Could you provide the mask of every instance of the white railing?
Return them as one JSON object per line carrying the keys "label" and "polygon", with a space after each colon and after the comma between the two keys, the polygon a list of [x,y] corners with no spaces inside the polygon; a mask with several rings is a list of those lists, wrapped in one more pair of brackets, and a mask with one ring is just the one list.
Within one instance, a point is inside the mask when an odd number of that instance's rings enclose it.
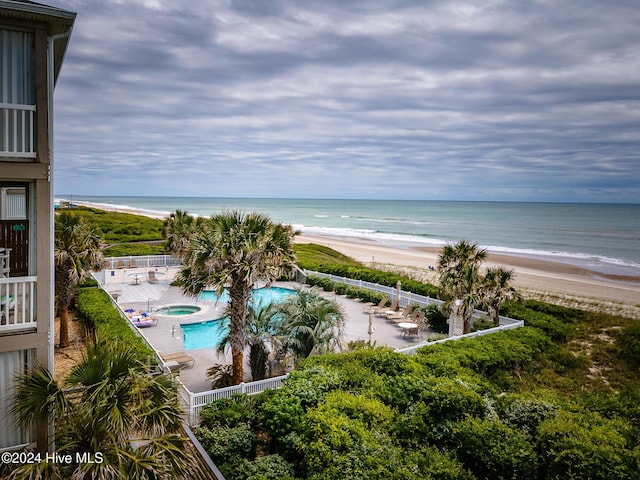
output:
{"label": "white railing", "polygon": [[28,276],[26,277],[20,277],[0,278],[0,331],[2,333],[32,328],[36,328],[37,324],[35,316],[35,288],[37,276]]}
{"label": "white railing", "polygon": [[35,105],[26,105],[18,104],[0,103],[0,158],[4,157],[9,158],[36,158],[35,141],[35,115],[36,109]]}
{"label": "white railing", "polygon": [[180,258],[169,255],[148,255],[144,256],[135,256],[113,257],[109,257],[106,259],[107,263],[107,269],[130,268],[144,268],[155,267],[179,266],[183,263]]}
{"label": "white railing", "polygon": [[253,382],[242,383],[238,385],[197,393],[190,392],[186,386],[180,382],[178,384],[178,392],[188,411],[186,412],[188,416],[187,421],[190,426],[196,425],[199,421],[199,416],[203,407],[209,403],[224,398],[228,398],[235,394],[243,394],[252,395],[261,393],[268,389],[277,389],[281,387],[283,380],[289,376],[284,374],[283,376],[275,377]]}
{"label": "white railing", "polygon": [[[522,327],[524,326],[524,321],[520,321],[512,319],[508,319],[514,323],[504,324],[499,326],[462,335],[448,337],[434,341],[426,341],[410,347],[396,349],[395,352],[411,355],[416,353],[418,349],[429,346],[450,341],[453,341],[465,338],[473,338],[490,334],[496,333],[500,331],[509,330]],[[500,319],[507,318],[509,317],[501,317]]]}
{"label": "white railing", "polygon": [[[458,336],[453,336],[431,342],[427,341],[407,348],[396,349],[396,352],[408,354],[413,354],[420,348],[430,345],[463,338],[472,338],[524,326],[524,321],[517,320],[504,316],[500,316],[500,325],[496,327]],[[346,278],[320,272],[310,271],[305,270],[305,275],[312,275],[324,278],[328,278],[335,283],[341,283],[383,293],[391,298],[396,298],[397,292],[396,288],[381,285],[363,281]],[[401,290],[399,302],[401,308],[414,303],[423,306],[433,303],[440,305],[444,303],[443,301]],[[486,312],[475,309],[472,319],[477,319],[486,316]]]}

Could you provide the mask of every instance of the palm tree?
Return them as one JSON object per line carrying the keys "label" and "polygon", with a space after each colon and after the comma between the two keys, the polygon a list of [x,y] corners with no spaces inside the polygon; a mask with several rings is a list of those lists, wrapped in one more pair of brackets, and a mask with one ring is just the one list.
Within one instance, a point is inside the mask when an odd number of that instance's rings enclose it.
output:
{"label": "palm tree", "polygon": [[189,242],[192,236],[205,221],[204,217],[195,217],[184,211],[178,209],[172,213],[163,221],[163,237],[165,241],[165,251],[179,257],[183,257]]}
{"label": "palm tree", "polygon": [[188,295],[197,296],[207,287],[213,288],[220,296],[227,287],[229,295],[230,340],[235,385],[243,382],[243,353],[247,340],[247,308],[255,283],[259,280],[264,280],[269,284],[284,274],[290,272],[293,266],[294,254],[291,244],[295,233],[290,226],[272,222],[268,216],[258,213],[245,214],[236,210],[215,215],[203,223],[202,227],[193,235],[186,249],[184,265],[177,277],[182,284],[183,291]]}
{"label": "palm tree", "polygon": [[264,379],[269,373],[267,368],[269,356],[269,349],[276,350],[280,347],[278,336],[277,336],[281,328],[281,319],[279,307],[278,303],[269,303],[265,304],[252,302],[249,307],[248,313],[247,334],[247,342],[249,346],[249,363],[253,381]]}
{"label": "palm tree", "polygon": [[[246,341],[249,348],[249,364],[253,381],[261,380],[267,377],[267,370],[270,351],[278,351],[281,347],[281,324],[282,324],[279,304],[274,302],[264,304],[260,302],[250,302],[247,309],[247,328]],[[218,350],[222,352],[230,345],[230,332],[219,343]],[[216,388],[227,386],[220,383]]]}
{"label": "palm tree", "polygon": [[457,314],[461,315],[463,322],[463,333],[469,333],[471,328],[471,319],[475,307],[481,303],[479,288],[481,279],[479,272],[482,261],[486,259],[487,253],[486,249],[479,249],[477,244],[462,240],[457,243],[444,245],[438,258],[438,269],[440,273],[440,282],[447,309],[455,308]]}
{"label": "palm tree", "polygon": [[146,373],[145,366],[136,359],[135,352],[116,343],[96,341],[87,345],[83,358],[70,372],[64,385],[72,388],[65,390],[44,367],[39,366],[17,379],[11,413],[17,422],[29,426],[50,418],[55,418],[55,441],[60,455],[70,455],[71,462],[53,464],[45,461],[21,467],[13,472],[10,478],[85,478],[104,479],[127,478],[180,478],[186,471],[190,460],[184,450],[183,438],[178,433],[182,420],[176,392],[171,376],[167,374],[153,376]]}
{"label": "palm tree", "polygon": [[60,320],[60,348],[69,346],[68,319],[68,311],[74,292],[74,287],[88,276],[89,271],[100,269],[104,263],[104,258],[102,250],[102,240],[95,230],[81,217],[70,212],[62,212],[56,216],[55,221],[54,261],[55,267],[55,291]]}
{"label": "palm tree", "polygon": [[341,350],[345,323],[345,313],[340,305],[323,297],[314,291],[298,291],[298,295],[287,298],[282,304],[283,323],[281,329],[281,343],[299,359],[306,358],[312,355],[318,355],[334,351]]}
{"label": "palm tree", "polygon": [[508,284],[513,279],[514,275],[513,270],[508,270],[501,268],[488,268],[481,287],[482,302],[486,307],[491,318],[495,326],[499,326],[499,312],[501,307],[506,301],[520,298],[518,292]]}

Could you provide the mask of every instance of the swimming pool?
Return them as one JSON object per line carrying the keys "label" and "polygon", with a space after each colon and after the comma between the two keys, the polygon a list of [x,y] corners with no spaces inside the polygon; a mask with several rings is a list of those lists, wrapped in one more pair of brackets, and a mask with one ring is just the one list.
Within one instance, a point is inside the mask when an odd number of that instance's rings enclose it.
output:
{"label": "swimming pool", "polygon": [[[265,287],[253,290],[252,297],[253,300],[263,304],[282,301],[289,296],[295,294],[295,290],[279,287]],[[200,300],[206,300],[222,302],[229,302],[229,298],[228,291],[225,290],[223,294],[219,296],[213,291],[205,290],[199,297]]]}
{"label": "swimming pool", "polygon": [[[217,348],[221,340],[227,335],[229,327],[229,319],[225,317],[196,323],[180,324],[183,333],[184,350],[189,350],[205,348]],[[262,288],[254,290],[252,296],[253,300],[265,305],[272,302],[279,302],[292,295],[295,294],[295,290],[288,289],[280,287],[271,287],[269,288]],[[226,290],[223,295],[219,298],[211,291],[206,291],[201,294],[200,299],[205,300],[216,300],[224,302],[230,301]]]}

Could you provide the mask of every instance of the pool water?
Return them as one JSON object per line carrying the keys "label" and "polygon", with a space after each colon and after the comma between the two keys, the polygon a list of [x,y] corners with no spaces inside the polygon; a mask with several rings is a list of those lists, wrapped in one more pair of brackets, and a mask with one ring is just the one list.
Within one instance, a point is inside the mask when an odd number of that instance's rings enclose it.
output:
{"label": "pool water", "polygon": [[229,327],[229,319],[225,317],[213,320],[188,324],[182,324],[184,350],[190,350],[206,348],[217,348],[223,338],[227,335]]}
{"label": "pool water", "polygon": [[[263,304],[282,301],[289,296],[294,294],[296,292],[290,289],[279,287],[272,287],[266,288],[260,288],[253,290],[252,296],[253,300]],[[213,291],[204,290],[198,299],[222,302],[229,302],[230,298],[226,289],[220,297]]]}
{"label": "pool water", "polygon": [[[184,350],[190,350],[206,348],[218,348],[221,341],[228,333],[229,327],[229,319],[225,317],[202,322],[180,325],[183,332],[183,336]],[[252,296],[253,300],[265,305],[272,302],[279,302],[296,293],[294,290],[278,287],[272,287],[268,288],[255,289]],[[217,300],[223,302],[229,302],[228,293],[225,291],[223,295],[219,298],[211,291],[206,291],[201,294],[200,299],[209,300]]]}
{"label": "pool water", "polygon": [[176,316],[181,315],[187,315],[195,313],[200,311],[201,309],[200,307],[193,305],[176,305],[174,306],[164,307],[157,309],[156,313],[164,315]]}

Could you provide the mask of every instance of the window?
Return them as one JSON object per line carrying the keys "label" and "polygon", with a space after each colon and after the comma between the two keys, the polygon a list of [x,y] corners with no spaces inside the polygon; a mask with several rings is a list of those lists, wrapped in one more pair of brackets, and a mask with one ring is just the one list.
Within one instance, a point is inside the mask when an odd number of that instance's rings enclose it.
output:
{"label": "window", "polygon": [[11,408],[12,402],[13,386],[15,382],[15,377],[23,374],[33,367],[35,358],[35,349],[22,350],[0,353],[0,409],[3,413],[0,417],[0,449],[22,445],[30,442],[29,434],[22,428],[14,425],[10,416],[8,413]]}
{"label": "window", "polygon": [[24,158],[35,157],[35,70],[34,37],[33,33],[3,29],[0,29],[0,156]]}

